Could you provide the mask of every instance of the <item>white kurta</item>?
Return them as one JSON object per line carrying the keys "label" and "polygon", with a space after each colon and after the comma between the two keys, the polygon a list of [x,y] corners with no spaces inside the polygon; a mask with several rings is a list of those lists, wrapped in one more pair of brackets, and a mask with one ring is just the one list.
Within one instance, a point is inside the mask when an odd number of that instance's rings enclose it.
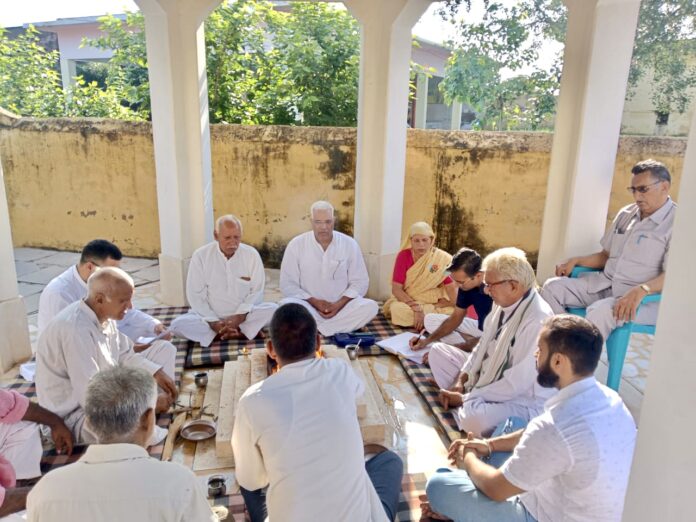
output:
{"label": "white kurta", "polygon": [[36,390],[40,405],[62,417],[79,441],[92,442],[94,438],[84,427],[84,404],[87,385],[91,377],[100,371],[118,364],[142,368],[153,374],[162,367],[173,373],[176,351],[170,343],[153,345],[149,350],[158,350],[151,354],[152,361],[133,351],[133,342],[117,329],[115,321],[109,319],[101,325],[94,312],[84,301],[80,300],[68,306],[50,323],[39,337],[36,356]]}
{"label": "white kurta", "polygon": [[[537,375],[535,353],[538,346],[538,336],[544,322],[552,313],[550,306],[537,294],[522,319],[514,336],[514,344],[510,351],[509,365],[500,379],[485,386],[475,389],[464,395],[464,403],[456,412],[454,416],[461,430],[473,432],[477,435],[488,433],[508,417],[517,416],[529,420],[543,411],[544,402],[555,393],[555,389],[549,389],[539,386],[536,379]],[[471,354],[441,343],[434,343],[429,353],[429,363],[436,381],[441,388],[449,388],[460,371],[469,372],[474,353],[479,350],[485,350],[491,356],[495,350],[497,340],[493,338],[485,347],[480,341]],[[493,314],[489,314],[484,323],[484,331],[489,328],[497,329],[497,325],[492,323]],[[520,301],[502,310],[508,318]],[[497,339],[503,338],[503,329]]]}
{"label": "white kurta", "polygon": [[[320,332],[327,337],[339,332],[350,332],[367,324],[378,312],[377,302],[363,297],[367,291],[369,284],[369,278],[360,247],[354,239],[344,234],[334,231],[333,238],[325,252],[316,240],[313,232],[309,231],[292,239],[286,248],[281,265],[280,288],[284,298],[280,304],[292,302],[304,305],[315,317]],[[336,303],[343,296],[353,299],[335,317],[325,320],[306,300],[312,297]]]}
{"label": "white kurta", "polygon": [[[51,320],[62,310],[73,302],[86,298],[88,293],[87,285],[78,272],[75,264],[61,274],[50,281],[43,291],[40,297],[38,315],[38,326],[39,334],[43,331]],[[135,309],[129,309],[123,320],[118,321],[118,329],[134,341],[140,337],[150,337],[154,335],[154,328],[161,322],[147,314]]]}
{"label": "white kurta", "polygon": [[160,521],[213,522],[217,520],[208,503],[199,481],[191,471],[176,463],[164,462],[151,458],[143,448],[132,444],[90,445],[83,456],[75,463],[51,471],[39,481],[29,494],[27,502],[28,520],[63,522],[112,520],[117,521],[140,522]]}
{"label": "white kurta", "polygon": [[363,444],[356,412],[355,399],[364,392],[364,385],[346,362],[338,359],[311,359],[284,366],[279,372],[248,389],[239,402],[232,438],[237,480],[241,486],[249,490],[256,490],[269,485],[266,498],[269,520],[300,521],[328,520],[353,521],[386,521],[386,514],[365,469]]}
{"label": "white kurta", "polygon": [[204,346],[209,346],[216,334],[207,324],[233,315],[246,314],[246,319],[240,324],[240,331],[249,339],[254,338],[269,321],[278,305],[263,302],[265,275],[262,259],[254,247],[241,243],[233,256],[229,260],[220,250],[216,240],[196,250],[192,257],[187,276],[187,297],[192,310],[173,321],[170,327],[173,333],[201,343]]}

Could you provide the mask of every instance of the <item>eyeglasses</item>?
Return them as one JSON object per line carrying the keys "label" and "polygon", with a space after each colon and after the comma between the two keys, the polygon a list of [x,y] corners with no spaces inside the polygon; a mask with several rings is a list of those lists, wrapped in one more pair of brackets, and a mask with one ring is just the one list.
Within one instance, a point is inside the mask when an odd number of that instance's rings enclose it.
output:
{"label": "eyeglasses", "polygon": [[626,190],[633,194],[637,192],[642,194],[647,193],[650,189],[650,187],[658,184],[662,182],[662,180],[658,180],[658,181],[649,184],[636,187],[630,186],[632,187],[627,187]]}
{"label": "eyeglasses", "polygon": [[503,280],[491,283],[486,283],[484,280],[483,284],[484,288],[491,288],[504,283],[508,282],[512,282],[514,280],[508,279],[507,280]]}

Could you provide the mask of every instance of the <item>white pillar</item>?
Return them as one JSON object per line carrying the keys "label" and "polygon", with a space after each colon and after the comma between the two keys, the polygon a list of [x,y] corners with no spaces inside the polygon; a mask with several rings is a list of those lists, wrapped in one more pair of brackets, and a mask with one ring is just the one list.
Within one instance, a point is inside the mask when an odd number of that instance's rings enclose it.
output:
{"label": "white pillar", "polygon": [[76,61],[71,59],[60,57],[60,64],[61,74],[63,89],[66,90],[75,85],[75,77],[77,76],[76,65]]}
{"label": "white pillar", "polygon": [[461,130],[462,108],[462,104],[460,101],[454,100],[451,106],[451,123],[450,130]]}
{"label": "white pillar", "polygon": [[422,73],[417,73],[416,77],[415,110],[415,121],[414,128],[425,129],[427,121],[428,89],[428,78],[426,74]]}
{"label": "white pillar", "polygon": [[601,249],[599,242],[605,230],[626,89],[640,0],[564,0],[568,8],[568,24],[563,67],[550,166],[537,274],[540,282],[553,275],[555,264],[569,256],[593,253]]}
{"label": "white pillar", "polygon": [[694,335],[693,322],[694,296],[696,292],[696,279],[693,274],[693,260],[696,255],[696,235],[693,231],[693,225],[696,221],[696,112],[692,120],[679,190],[679,205],[676,215],[661,302],[644,398],[642,405],[637,443],[623,517],[623,521],[638,522],[660,520],[672,522],[694,521],[693,486],[693,472],[696,467],[696,455],[691,437],[696,431],[696,409],[693,404],[696,393]]}
{"label": "white pillar", "polygon": [[369,296],[381,298],[389,295],[393,263],[401,241],[404,188],[409,72],[411,50],[411,29],[430,4],[430,0],[345,0],[345,5],[361,23],[361,58],[358,117],[354,232],[365,256],[370,278]]}
{"label": "white pillar", "polygon": [[136,0],[145,17],[148,65],[151,97],[154,147],[157,178],[158,208],[161,244],[160,271],[161,299],[168,304],[180,306],[186,304],[185,283],[189,260],[194,250],[212,239],[213,225],[211,158],[203,21],[221,0]]}
{"label": "white pillar", "polygon": [[0,160],[0,267],[3,267],[0,271],[0,372],[5,373],[18,363],[29,359],[32,355],[26,311],[22,297],[18,295],[17,275],[15,270],[13,246],[2,164]]}

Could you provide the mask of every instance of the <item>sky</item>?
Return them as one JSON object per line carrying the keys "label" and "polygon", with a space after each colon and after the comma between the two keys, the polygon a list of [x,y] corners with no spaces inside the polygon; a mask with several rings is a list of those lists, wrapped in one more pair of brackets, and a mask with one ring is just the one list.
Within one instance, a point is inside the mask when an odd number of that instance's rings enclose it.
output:
{"label": "sky", "polygon": [[[26,23],[51,21],[62,18],[93,16],[122,13],[126,11],[137,11],[138,7],[133,0],[0,0],[0,27],[20,26]],[[414,27],[413,33],[417,36],[436,43],[442,43],[453,37],[453,25],[444,21],[436,14],[437,4],[432,4]],[[540,67],[544,67],[551,64],[554,54],[558,49],[558,45],[553,45],[542,51],[539,63]],[[482,2],[472,2],[472,12],[467,15],[471,19],[481,18]],[[510,72],[503,71],[503,77],[513,76]],[[517,73],[527,73],[531,71],[522,70]],[[503,0],[503,2],[513,2],[516,0]]]}

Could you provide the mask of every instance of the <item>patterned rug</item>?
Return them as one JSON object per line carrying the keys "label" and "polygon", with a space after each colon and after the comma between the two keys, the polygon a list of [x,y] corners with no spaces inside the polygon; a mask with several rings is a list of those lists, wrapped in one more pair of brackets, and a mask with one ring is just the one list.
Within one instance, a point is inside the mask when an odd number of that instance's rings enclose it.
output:
{"label": "patterned rug", "polygon": [[[256,348],[263,348],[266,341],[262,339],[246,340],[231,340],[214,342],[208,347],[203,347],[198,343],[179,338],[172,341],[178,348],[177,354],[185,353],[184,367],[189,368],[221,366],[227,361],[236,360],[238,356],[242,354],[244,349],[249,350]],[[402,333],[404,329],[392,325],[381,312],[371,322],[358,332],[363,333],[369,333],[374,335],[376,341]],[[142,311],[156,317],[166,325],[170,324],[173,319],[187,312],[188,307],[164,307],[160,308],[144,309]],[[361,355],[380,355],[388,353],[376,345],[361,347],[359,351]],[[263,332],[268,336],[267,328]],[[332,342],[331,338],[327,338],[327,342]]]}
{"label": "patterned rug", "polygon": [[452,413],[443,409],[439,404],[437,399],[439,388],[430,381],[433,377],[430,368],[424,365],[415,363],[405,358],[399,358],[401,364],[409,378],[432,411],[434,417],[443,431],[451,442],[462,437]]}
{"label": "patterned rug", "polygon": [[[420,511],[421,497],[425,496],[425,487],[427,480],[425,475],[421,473],[415,474],[405,474],[402,480],[402,486],[396,519],[397,522],[415,522],[419,521],[421,512]],[[245,522],[245,509],[242,495],[238,493],[227,496],[222,496],[214,498],[212,504],[215,506],[223,506],[227,508],[229,513],[226,521]]]}

